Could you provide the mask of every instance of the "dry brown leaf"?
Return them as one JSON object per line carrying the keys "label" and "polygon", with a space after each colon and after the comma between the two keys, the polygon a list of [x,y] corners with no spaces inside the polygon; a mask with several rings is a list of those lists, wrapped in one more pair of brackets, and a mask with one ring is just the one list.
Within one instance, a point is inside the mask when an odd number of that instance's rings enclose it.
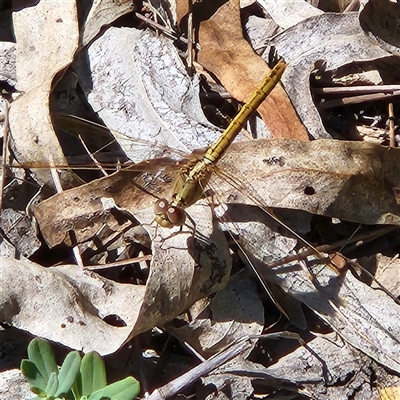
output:
{"label": "dry brown leaf", "polygon": [[[17,39],[17,61],[16,61],[18,88],[25,93],[15,102],[11,105],[9,118],[14,152],[19,162],[53,162],[57,165],[67,164],[53,128],[49,112],[49,97],[55,83],[53,80],[57,74],[58,81],[62,76],[62,70],[71,63],[79,46],[88,42],[98,33],[102,26],[114,20],[132,9],[132,4],[125,4],[118,7],[112,0],[102,0],[94,3],[85,22],[84,28],[80,33],[76,4],[72,2],[61,2],[59,7],[54,8],[51,2],[42,2],[34,7],[30,7],[14,13],[14,28]],[[63,171],[60,178],[65,188],[75,186],[79,181],[73,174]],[[39,180],[45,184],[52,185],[52,179],[46,169],[34,170]],[[37,24],[30,24],[33,19]]]}
{"label": "dry brown leaf", "polygon": [[[56,164],[65,164],[65,159],[51,124],[49,112],[49,96],[55,75],[72,61],[73,56],[78,47],[79,37],[79,31],[76,4],[70,1],[66,2],[60,2],[58,8],[51,2],[44,1],[33,7],[28,7],[13,14],[14,30],[17,41],[17,59],[16,63],[18,87],[21,91],[25,92],[17,101],[13,102],[10,109],[9,120],[14,152],[19,162],[49,161],[49,154]],[[40,170],[36,172],[42,175],[42,181],[48,183],[53,182],[47,170]],[[64,171],[64,181],[76,183],[76,178]]]}
{"label": "dry brown leaf", "polygon": [[302,2],[290,0],[259,0],[258,2],[279,26],[285,29],[295,25],[303,20],[317,15],[321,15],[323,12],[319,9],[313,6],[307,2]]}
{"label": "dry brown leaf", "polygon": [[0,394],[1,398],[5,400],[12,399],[26,399],[31,398],[32,394],[30,387],[24,376],[22,374],[20,370],[15,368],[16,369],[8,369],[1,373],[1,377]]}
{"label": "dry brown leaf", "polygon": [[10,41],[11,42],[0,42],[0,79],[6,82],[11,86],[16,86],[16,65],[15,67],[16,59],[16,54],[15,56],[16,48],[16,44]]}
{"label": "dry brown leaf", "polygon": [[[369,257],[365,257],[359,260],[359,263],[363,266],[369,271],[375,271],[374,274],[375,279],[394,295],[396,297],[400,296],[400,262],[398,257],[388,257],[381,254],[375,254]],[[372,282],[371,287],[378,289],[376,282]]]}
{"label": "dry brown leaf", "polygon": [[31,218],[29,218],[26,214],[8,207],[7,209],[2,210],[0,224],[1,229],[4,235],[7,239],[7,241],[1,241],[4,246],[2,255],[7,255],[6,243],[12,243],[15,249],[25,257],[31,256],[34,252],[40,248],[41,244],[40,240],[38,238],[38,233],[36,224],[32,224]]}
{"label": "dry brown leaf", "polygon": [[242,182],[243,192],[233,190],[223,178],[210,183],[220,195],[221,202],[229,203],[230,197],[234,203],[251,204],[246,195],[248,189],[267,206],[302,210],[307,212],[365,224],[400,224],[400,208],[396,194],[399,183],[397,175],[400,168],[398,150],[374,144],[359,142],[317,140],[309,143],[286,140],[255,140],[257,141],[235,143],[220,162],[221,169],[231,174],[238,182]]}
{"label": "dry brown leaf", "polygon": [[[240,18],[239,1],[231,0],[219,8],[212,17],[200,23],[199,32],[199,42],[202,48],[198,55],[198,61],[207,69],[217,76],[226,89],[237,99],[244,102],[248,100],[255,89],[269,71],[267,64],[253,50],[249,44],[243,37]],[[273,137],[282,138],[295,138],[308,141],[308,133],[299,120],[290,102],[281,86],[275,88],[266,100],[262,104],[258,110]]]}
{"label": "dry brown leaf", "polygon": [[[196,231],[203,240],[196,240],[186,226],[181,233],[179,228],[172,230],[155,227],[153,205],[155,201],[154,197],[140,191],[133,183],[131,174],[118,173],[108,177],[56,195],[50,199],[41,203],[35,212],[36,218],[43,223],[43,233],[51,245],[56,245],[64,239],[68,230],[74,230],[79,241],[90,239],[105,223],[113,230],[119,231],[128,225],[130,221],[122,222],[115,209],[105,208],[104,204],[110,199],[124,209],[135,210],[134,216],[148,231],[152,241],[152,261],[145,295],[138,320],[132,332],[132,336],[150,328],[167,322],[179,314],[200,298],[224,287],[229,277],[231,260],[224,234],[211,223],[211,209],[200,202],[191,208],[202,218],[196,218]],[[170,185],[164,183],[162,174],[159,181],[151,182],[158,188],[157,192],[162,196]]]}
{"label": "dry brown leaf", "polygon": [[224,234],[219,230],[216,223],[211,223],[211,212],[199,204],[205,220],[196,222],[196,231],[201,238],[193,237],[192,232],[166,229],[149,226],[154,216],[142,215],[139,219],[149,231],[153,239],[152,246],[152,259],[150,267],[150,275],[147,282],[145,295],[138,320],[130,336],[131,337],[149,329],[153,326],[165,324],[186,310],[198,300],[220,290],[225,287],[229,280],[231,267],[231,257]]}
{"label": "dry brown leaf", "polygon": [[271,246],[255,227],[253,223],[242,221],[238,224],[241,244],[248,254],[251,254],[260,274],[276,282],[289,294],[309,307],[344,339],[343,340],[383,365],[395,371],[400,371],[400,364],[398,356],[398,350],[400,343],[400,307],[393,298],[383,291],[374,289],[356,278],[349,270],[338,272],[323,263],[313,263],[310,259],[307,264],[298,261],[271,268],[268,264],[263,262],[266,257],[271,257]]}
{"label": "dry brown leaf", "polygon": [[[354,219],[364,223],[399,223],[399,207],[390,188],[398,185],[399,156],[397,150],[360,142],[321,141],[307,142],[284,140],[259,140],[234,144],[221,162],[221,167],[233,174],[241,165],[240,182],[249,182],[251,187],[246,185],[243,192],[237,191],[217,177],[213,180],[212,187],[222,190],[222,194],[217,192],[216,199],[237,203],[254,204],[254,199],[246,198],[246,190],[258,191],[257,198],[261,198],[268,205],[303,209],[314,213],[319,212],[345,219]],[[308,274],[304,275],[297,267],[289,269],[275,269],[265,277],[277,281],[291,294],[317,312],[344,336],[346,340],[392,369],[400,370],[389,348],[395,347],[395,340],[386,332],[398,328],[383,319],[383,313],[372,322],[367,316],[375,315],[371,299],[396,313],[397,309],[388,306],[392,300],[358,282],[348,273],[343,284],[336,289],[342,305],[337,309],[326,299],[327,295],[316,290],[310,283]],[[274,239],[265,231],[266,227],[259,216],[250,207],[233,207],[229,205],[228,220],[236,222],[234,226],[224,223],[222,227],[238,233],[241,242],[252,256],[259,254],[260,259],[273,261],[286,255],[294,248],[289,238]],[[164,307],[176,309],[162,295],[159,288],[168,287],[172,281],[171,291],[166,291],[167,297],[179,287],[174,279],[180,274],[184,287],[196,270],[192,265],[192,258],[185,244],[190,236],[180,235],[182,241],[180,245],[172,244],[167,252],[154,241],[153,256],[154,286],[148,282],[148,298],[163,298]],[[122,171],[114,175],[97,181],[96,195],[107,197],[113,196],[116,203],[129,210],[148,230],[154,218],[151,205],[154,200],[150,195],[134,192],[132,182],[124,176]],[[91,213],[99,216],[103,211],[101,200],[93,198],[89,184],[60,194],[38,206],[37,218],[40,224],[44,222],[51,228],[49,218],[44,216],[50,208],[52,217],[60,215],[72,221],[85,220],[84,208],[89,199],[94,208]],[[196,223],[196,231],[209,238],[210,228],[203,229],[202,219],[208,206],[200,203],[189,208],[188,212]],[[382,342],[366,339],[367,333],[361,333],[359,321],[372,333],[372,338],[379,337]],[[166,196],[169,183],[155,183],[161,196]],[[339,278],[335,275],[318,274],[319,279],[331,282]],[[364,296],[363,306],[355,309],[353,305],[360,301],[355,299],[354,293]],[[157,322],[158,314],[145,311],[147,321]],[[144,302],[143,309],[152,311],[154,306],[150,300]],[[221,261],[221,277],[227,271],[223,266],[226,261]],[[158,228],[159,233],[170,235],[169,231]],[[196,279],[200,283],[211,279],[206,272],[205,281]],[[187,297],[193,299],[190,292],[183,290]],[[207,255],[209,250],[202,250],[199,255]],[[220,252],[227,249],[221,241]],[[389,314],[389,321],[398,320]],[[197,284],[190,289],[196,293]],[[216,239],[210,239],[210,243],[217,243]],[[84,197],[80,191],[83,187],[85,191]],[[154,315],[154,321],[146,315]],[[138,330],[142,327],[139,319]],[[219,231],[212,228],[216,235]],[[211,280],[211,285],[218,282]],[[382,350],[377,354],[377,347]]]}
{"label": "dry brown leaf", "polygon": [[116,4],[115,0],[96,0],[93,4],[83,26],[81,37],[82,47],[87,45],[100,31],[102,27],[107,25],[124,15],[137,9],[136,3],[135,5],[133,1],[123,1]]}
{"label": "dry brown leaf", "polygon": [[[171,236],[171,232],[167,232],[169,237],[159,235],[153,243],[153,258],[146,286],[121,284],[101,277],[95,273],[86,271],[76,266],[62,266],[51,268],[45,268],[31,262],[1,258],[0,293],[0,316],[2,321],[10,325],[63,344],[69,347],[85,351],[95,350],[104,355],[114,352],[127,340],[157,325],[162,325],[172,320],[199,299],[223,288],[229,279],[231,262],[224,235],[218,230],[209,233],[210,244],[206,245],[196,240],[192,240],[190,233],[184,232]],[[127,325],[121,329],[107,324],[103,319],[109,315],[118,315]],[[11,285],[6,284],[17,279],[19,284]]]}
{"label": "dry brown leaf", "polygon": [[[125,210],[139,211],[151,208],[155,202],[155,198],[146,194],[134,184],[135,176],[139,178],[138,184],[155,191],[161,198],[166,197],[170,188],[170,181],[175,179],[179,171],[176,167],[162,175],[150,178],[152,164],[143,163],[135,165],[134,169],[116,173],[55,195],[49,199],[42,202],[35,208],[34,213],[35,217],[39,222],[44,239],[49,246],[53,247],[67,240],[67,244],[71,244],[65,234],[70,230],[74,230],[78,244],[93,237],[100,229],[103,224],[108,224],[112,230],[125,228],[112,214],[110,208],[104,205],[105,200],[111,198],[118,207]],[[172,160],[169,166],[174,166]],[[154,164],[158,164],[155,159]]]}
{"label": "dry brown leaf", "polygon": [[[187,15],[189,8],[189,1],[185,0],[176,0],[176,20],[179,25],[181,21],[184,16]],[[195,3],[195,1],[192,2]]]}
{"label": "dry brown leaf", "polygon": [[[107,354],[126,339],[159,324],[163,324],[173,318],[197,299],[222,288],[229,277],[230,259],[223,236],[213,224],[203,228],[201,218],[210,207],[200,203],[188,209],[197,224],[196,231],[205,235],[211,244],[203,248],[192,237],[192,232],[183,232],[170,240],[166,238],[171,232],[148,230],[154,239],[151,272],[147,286],[119,285],[69,266],[52,270],[19,264],[10,266],[2,284],[7,290],[0,290],[0,311],[10,311],[10,298],[17,299],[18,313],[11,308],[12,323],[22,328],[79,349],[98,349]],[[268,204],[294,208],[363,221],[398,223],[399,213],[396,194],[398,170],[398,152],[377,146],[329,142],[307,146],[290,142],[285,144],[252,143],[234,146],[234,151],[220,164],[222,169],[249,182],[245,189],[255,190]],[[313,308],[350,342],[390,368],[399,370],[395,351],[398,347],[397,308],[377,291],[366,290],[351,277],[345,276],[343,288],[337,275],[321,274],[328,291],[318,297],[312,287],[310,292],[305,291],[309,277],[301,277],[294,272],[293,282],[286,282],[287,291],[297,290],[296,296]],[[61,242],[69,229],[76,229],[81,239],[86,240],[106,222],[119,229],[119,223],[101,201],[113,197],[117,204],[130,209],[140,222],[150,225],[153,220],[152,205],[154,199],[135,189],[130,179],[120,173],[96,182],[97,186],[88,185],[54,198],[37,211],[42,210],[46,235]],[[210,352],[235,339],[235,335],[249,329],[257,333],[260,329],[262,312],[252,313],[260,302],[255,296],[246,306],[255,308],[241,310],[236,286],[235,293],[220,293],[210,311],[215,320],[205,318],[198,330],[204,329],[204,335],[190,338],[200,341],[200,348]],[[311,390],[321,378],[321,365],[305,351],[295,353],[295,360],[303,363],[275,367],[275,371],[284,372],[283,378],[306,381],[306,373],[310,372],[311,377],[307,382]],[[218,382],[233,381],[229,388],[237,395],[250,395],[253,389],[251,383],[255,376],[267,382],[269,371],[251,367],[249,363],[241,366],[237,363]],[[343,359],[342,353],[327,359],[330,374],[333,368],[338,387],[326,389],[333,399],[342,396],[343,383],[365,359],[357,359],[354,367],[351,357]],[[217,199],[250,204],[254,202],[226,184],[215,178],[214,185],[226,191]],[[128,324],[127,329],[113,328],[106,325],[101,316],[117,312]],[[326,301],[332,287],[340,301],[336,309]],[[262,248],[259,237],[265,242],[267,237],[256,232],[253,245]],[[160,195],[168,192],[170,183],[159,183]],[[383,318],[382,307],[393,313],[388,320]],[[48,215],[59,215],[60,220],[51,221]],[[341,346],[335,346],[330,353],[341,352]],[[18,278],[16,288],[7,283]],[[250,156],[255,152],[259,153],[259,160]],[[223,319],[231,311],[231,320]],[[243,311],[244,315],[239,316],[233,311]],[[67,331],[64,341],[58,338]],[[301,378],[295,376],[293,372],[302,373]],[[311,346],[319,354],[320,347]],[[104,293],[112,287],[114,293]],[[317,297],[317,308],[312,301]],[[352,380],[353,387],[360,383]],[[237,374],[245,376],[238,380]],[[277,380],[273,384],[283,384]],[[208,382],[217,382],[211,378]]]}
{"label": "dry brown leaf", "polygon": [[[374,399],[373,394],[377,395],[377,389],[372,386],[365,372],[370,368],[375,371],[376,365],[367,357],[340,339],[335,332],[330,334],[319,335],[307,343],[307,348],[300,346],[288,355],[281,358],[274,364],[265,369],[259,367],[259,372],[265,374],[267,379],[282,379],[286,381],[300,383],[304,395],[312,393],[317,400],[349,399],[356,389],[358,399]],[[272,346],[279,346],[279,342],[267,341],[265,345],[267,350]],[[343,384],[349,376],[353,377],[349,385]]]}
{"label": "dry brown leaf", "polygon": [[[40,266],[27,260],[17,260],[0,257],[1,268],[0,313],[2,321],[17,328],[28,331],[34,335],[40,336],[76,349],[86,351],[95,350],[104,355],[116,351],[122,344],[128,335],[139,310],[138,303],[143,298],[144,288],[139,286],[129,286],[109,281],[95,274],[87,274],[80,268],[76,266],[69,266],[46,268]],[[117,328],[106,323],[101,319],[110,314],[118,315],[127,323],[127,327]],[[18,283],[10,286],[9,282],[16,282],[16,278]],[[125,303],[133,305],[128,310]]]}
{"label": "dry brown leaf", "polygon": [[225,288],[218,292],[212,300],[206,306],[202,306],[205,300],[199,300],[200,306],[196,304],[189,309],[191,319],[189,322],[180,320],[180,324],[171,323],[166,328],[182,341],[189,343],[192,347],[204,357],[207,358],[217,353],[236,341],[247,335],[258,335],[262,333],[264,325],[264,309],[253,281],[250,281],[248,277],[238,275],[233,277]]}
{"label": "dry brown leaf", "polygon": [[[127,137],[125,141],[117,134],[116,139],[127,155],[134,162],[139,162],[147,159],[161,157],[163,145],[189,152],[195,149],[209,146],[221,133],[207,121],[202,111],[199,96],[199,81],[197,77],[190,78],[175,47],[171,41],[148,30],[140,30],[132,28],[110,28],[91,44],[86,53],[78,55],[74,62],[74,69],[93,109],[110,129],[114,129]],[[146,147],[144,141],[148,142]]]}

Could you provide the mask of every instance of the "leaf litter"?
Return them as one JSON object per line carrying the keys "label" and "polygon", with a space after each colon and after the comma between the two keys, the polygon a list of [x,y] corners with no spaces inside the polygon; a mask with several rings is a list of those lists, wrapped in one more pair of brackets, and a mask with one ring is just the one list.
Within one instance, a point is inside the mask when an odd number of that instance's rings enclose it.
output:
{"label": "leaf litter", "polygon": [[[231,268],[231,259],[225,238],[217,223],[213,223],[208,201],[201,202],[187,211],[196,224],[193,241],[193,227],[166,233],[152,227],[154,194],[161,196],[168,192],[174,177],[169,171],[154,178],[146,170],[150,165],[145,162],[127,172],[123,169],[110,176],[61,193],[40,204],[34,211],[42,232],[51,246],[61,243],[73,229],[83,251],[88,252],[87,241],[100,231],[117,233],[122,228],[127,234],[132,224],[143,225],[152,240],[152,262],[150,268],[142,264],[141,271],[148,277],[145,285],[124,284],[66,265],[48,269],[29,262],[2,259],[2,317],[10,325],[46,337],[73,348],[111,353],[132,337],[161,324],[202,354],[208,357],[244,335],[261,333],[264,326],[262,304],[255,294],[254,285],[243,278],[243,284],[236,287],[235,278],[227,285]],[[296,252],[294,238],[276,239],[276,232],[270,233],[251,206],[255,200],[246,196],[246,190],[256,194],[266,206],[299,210],[363,224],[398,224],[397,185],[397,149],[357,142],[331,141],[305,143],[289,140],[237,142],[218,165],[223,174],[241,179],[234,189],[217,176],[212,182],[216,203],[228,204],[228,213],[236,223],[230,226],[229,217],[221,226],[239,234],[240,243],[251,256],[253,263],[273,262]],[[237,359],[226,376],[223,370],[214,373],[233,379],[240,365],[249,376],[231,387],[236,393],[240,382],[247,397],[254,389],[251,368],[257,368],[265,383],[272,379],[275,386],[319,398],[347,397],[357,391],[366,396],[374,390],[366,384],[368,375],[360,365],[361,361],[378,370],[372,359],[397,372],[398,305],[380,291],[374,290],[345,271],[339,274],[322,265],[315,265],[318,284],[312,284],[301,263],[274,267],[267,277],[314,311],[351,346],[350,355],[345,356],[343,343],[332,348],[327,340],[313,340],[308,343],[323,359],[325,354],[335,354],[342,362],[322,364],[309,352],[300,356],[293,352],[272,367],[261,360],[256,364]],[[168,59],[168,54],[175,54],[169,42],[148,32],[110,28],[91,45],[112,54],[118,43],[134,43],[129,54],[112,55],[111,60],[127,59],[135,68],[136,86],[123,86],[128,81],[127,68],[110,79],[116,95],[107,87],[105,103],[99,103],[103,96],[95,97],[96,87],[106,86],[107,79],[102,75],[110,59],[105,53],[97,54],[101,62],[89,75],[90,81],[80,81],[95,109],[110,128],[122,131],[129,119],[135,122],[127,131],[138,133],[139,144],[150,137],[156,145],[138,151],[145,159],[163,156],[167,145],[185,151],[207,146],[219,133],[202,117],[195,95],[197,89],[187,77],[176,55]],[[272,40],[278,51],[290,64],[282,82],[309,133],[322,132],[322,137],[328,137],[326,130],[317,119],[309,120],[303,112],[317,113],[310,93],[309,75],[316,61],[323,58],[331,70],[354,60],[370,61],[389,55],[374,44],[348,46],[344,57],[336,34],[330,42],[328,35],[304,34],[308,27],[320,22],[321,30],[337,19],[350,31],[358,28],[357,16],[322,14],[294,25]],[[23,141],[32,150],[36,142],[49,153],[54,154],[43,143],[56,143],[50,120],[49,100],[54,76],[73,60],[77,74],[83,62],[73,56],[77,45],[73,38],[66,54],[53,56],[57,62],[38,71],[33,64],[17,63],[28,66],[27,79],[21,78],[21,85],[26,93],[12,105],[10,123],[19,163],[48,162],[47,154],[35,156],[20,149]],[[313,220],[301,213],[292,213],[287,223],[306,234]],[[279,45],[280,37],[289,36],[293,44],[296,38],[315,38],[320,47]],[[309,380],[306,392],[293,382],[302,382],[307,365],[313,365],[313,371],[320,379],[320,386]],[[321,394],[321,387],[340,381],[350,373],[358,377],[342,388],[331,386],[327,394]],[[106,315],[117,315],[124,321],[125,327],[116,328],[104,322]],[[295,357],[307,360],[294,376],[288,373],[298,368],[282,366],[284,362],[290,363]],[[60,37],[56,31],[41,54],[53,54],[52,46]],[[280,240],[284,246],[277,254],[265,245],[266,239],[274,245]],[[186,82],[178,96],[167,90],[176,86],[179,79]],[[65,158],[56,150],[55,164],[65,165]],[[30,11],[45,18],[48,11],[33,7]],[[182,314],[180,323],[174,318],[190,309],[194,321]],[[119,208],[104,206],[106,200],[111,197]],[[149,51],[155,45],[155,54],[164,55],[153,61]],[[67,177],[61,181],[67,188],[76,178]],[[15,288],[4,284],[16,279],[20,282]],[[30,67],[38,74],[36,80],[30,79]],[[133,101],[117,96],[134,93]],[[296,102],[300,87],[306,95]],[[368,56],[361,56],[359,50],[368,48]],[[163,74],[168,70],[174,70],[174,78]],[[26,136],[21,142],[17,132],[25,132]],[[117,74],[116,64],[110,64],[112,73]],[[133,182],[148,189],[144,194]],[[27,54],[23,47],[19,47],[21,58]],[[304,75],[300,79],[291,74],[295,71]],[[324,368],[328,370],[332,380],[327,380]],[[37,36],[31,33],[31,41],[37,43]],[[123,139],[124,143],[131,147],[132,140]],[[78,22],[71,25],[77,34]],[[74,105],[72,96],[65,104]],[[354,361],[343,364],[346,356]],[[53,15],[48,21],[61,21]],[[48,184],[49,177],[40,178]],[[17,118],[27,114],[31,118]],[[184,131],[183,139],[177,136]]]}

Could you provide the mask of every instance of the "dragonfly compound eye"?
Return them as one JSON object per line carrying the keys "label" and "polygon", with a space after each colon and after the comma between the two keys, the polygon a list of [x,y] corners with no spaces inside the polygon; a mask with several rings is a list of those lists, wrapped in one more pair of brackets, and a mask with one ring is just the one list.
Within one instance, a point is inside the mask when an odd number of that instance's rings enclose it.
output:
{"label": "dragonfly compound eye", "polygon": [[170,208],[169,202],[165,199],[159,199],[154,205],[154,212],[156,215],[160,215],[167,214],[168,210],[169,206]]}
{"label": "dragonfly compound eye", "polygon": [[171,206],[168,208],[167,215],[168,219],[173,225],[174,226],[181,226],[184,224],[186,217],[185,211],[182,208],[178,207]]}
{"label": "dragonfly compound eye", "polygon": [[167,228],[171,228],[174,226],[181,226],[185,223],[186,215],[183,209],[179,207],[171,206],[166,199],[160,199],[155,203],[154,207],[154,211],[156,215],[155,221],[161,226]]}

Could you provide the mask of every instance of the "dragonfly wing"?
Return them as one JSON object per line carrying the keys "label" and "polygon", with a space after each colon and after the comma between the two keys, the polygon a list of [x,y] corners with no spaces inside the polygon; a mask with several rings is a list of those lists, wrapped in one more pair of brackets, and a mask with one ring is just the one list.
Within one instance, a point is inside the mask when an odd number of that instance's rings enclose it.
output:
{"label": "dragonfly wing", "polygon": [[85,144],[91,151],[96,159],[107,156],[115,162],[123,163],[129,160],[135,163],[139,163],[146,160],[156,159],[164,157],[173,159],[177,161],[191,157],[187,152],[158,143],[154,140],[143,140],[138,137],[129,136],[120,132],[86,119],[77,116],[60,113],[53,113],[52,118],[53,122],[59,129],[62,128],[63,133],[68,136],[76,139],[80,137]]}
{"label": "dragonfly wing", "polygon": [[315,214],[338,218],[342,220],[370,224],[400,224],[400,208],[393,188],[400,186],[399,174],[400,166],[400,148],[391,149],[365,142],[328,141],[318,140],[308,143],[295,140],[255,140],[255,141],[234,143],[219,164],[218,168],[227,179],[218,183],[220,196],[226,199],[233,194],[238,198],[237,202],[249,204],[259,204],[265,207],[273,207],[303,210]]}
{"label": "dragonfly wing", "polygon": [[[385,292],[374,289],[357,279],[348,271],[337,272],[313,256],[303,261],[295,261],[271,268],[268,264],[272,262],[274,258],[273,254],[279,241],[272,240],[268,234],[265,227],[256,228],[254,222],[242,222],[236,224],[236,228],[240,227],[240,242],[244,249],[256,260],[254,264],[261,275],[279,284],[282,289],[296,299],[306,305],[315,312],[348,342],[374,359],[394,370],[399,371],[400,365],[396,354],[400,344],[400,307]],[[289,310],[280,302],[284,312],[290,316]],[[240,215],[236,207],[235,215]],[[261,226],[260,218],[256,217]]]}
{"label": "dragonfly wing", "polygon": [[[78,243],[93,237],[105,222],[114,220],[114,225],[118,223],[104,204],[104,199],[111,199],[120,208],[135,211],[152,207],[158,196],[165,197],[169,194],[171,182],[180,171],[175,168],[168,170],[153,168],[151,163],[136,164],[134,168],[120,171],[108,176],[58,194],[42,202],[35,208],[34,213],[47,244],[52,247],[60,243],[65,239],[68,230],[74,230]],[[170,166],[175,167],[174,162],[170,159]]]}
{"label": "dragonfly wing", "polygon": [[280,226],[257,207],[235,204],[230,203],[221,219],[220,225],[223,230],[233,233],[235,240],[245,254],[245,260],[259,281],[261,285],[278,308],[294,325],[301,329],[306,329],[306,321],[300,303],[295,299],[289,295],[279,287],[281,280],[264,264],[279,260],[293,253],[297,243],[296,239],[285,236],[280,231]]}

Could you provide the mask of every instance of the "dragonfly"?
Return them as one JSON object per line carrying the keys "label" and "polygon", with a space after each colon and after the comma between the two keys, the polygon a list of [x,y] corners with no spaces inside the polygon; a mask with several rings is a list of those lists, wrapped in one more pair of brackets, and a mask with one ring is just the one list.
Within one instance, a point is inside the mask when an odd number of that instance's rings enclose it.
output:
{"label": "dragonfly", "polygon": [[[278,61],[276,65],[264,79],[261,84],[255,91],[248,102],[244,105],[222,134],[207,150],[202,159],[198,160],[194,165],[190,166],[178,176],[173,189],[171,202],[165,199],[161,199],[157,201],[154,207],[156,216],[155,221],[161,226],[167,228],[184,225],[185,219],[185,214],[184,209],[198,201],[202,196],[206,186],[218,161],[223,157],[230,145],[241,131],[251,114],[252,115],[278,83],[286,68],[286,64],[282,61]],[[259,199],[254,199],[267,214],[284,227],[289,233],[293,235],[305,246],[311,249],[315,256],[322,260],[327,259],[318,250],[305,240],[292,229],[286,225],[273,213],[271,209],[264,207]]]}

